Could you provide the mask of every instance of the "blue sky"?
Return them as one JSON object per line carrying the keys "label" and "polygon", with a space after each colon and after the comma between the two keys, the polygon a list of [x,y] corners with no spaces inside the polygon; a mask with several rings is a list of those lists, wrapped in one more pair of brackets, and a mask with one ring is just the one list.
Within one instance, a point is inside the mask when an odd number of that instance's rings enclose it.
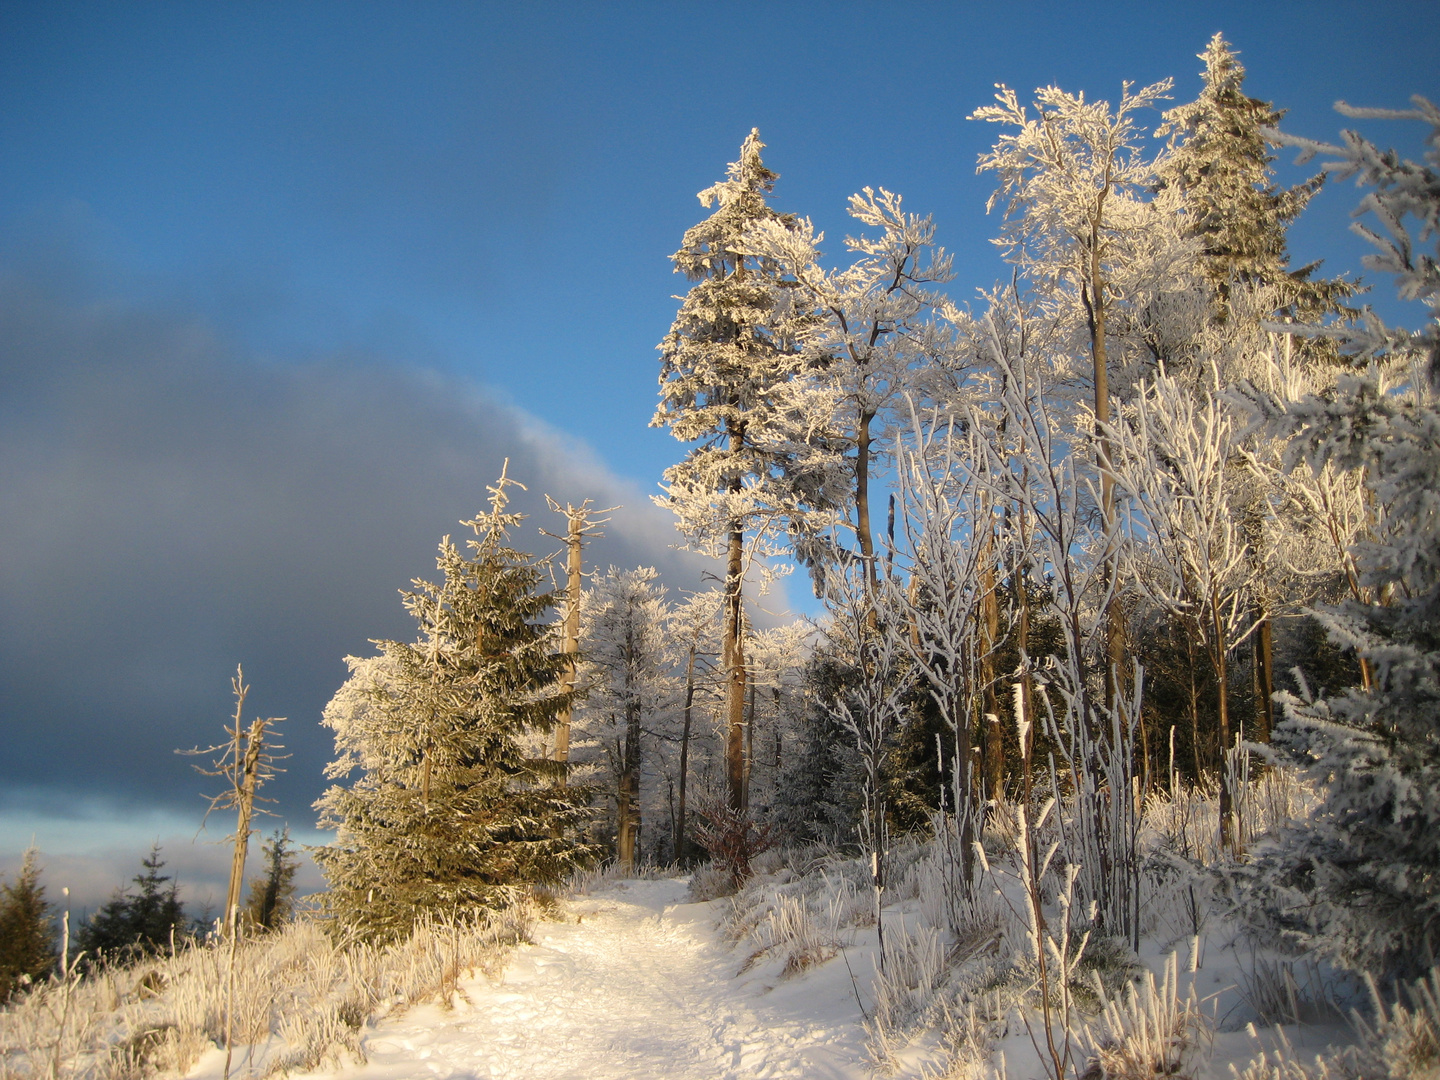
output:
{"label": "blue sky", "polygon": [[[539,490],[630,505],[596,558],[661,563],[675,588],[695,585],[696,565],[667,550],[669,525],[643,502],[680,446],[647,424],[655,403],[656,352],[684,286],[666,259],[702,212],[693,194],[717,180],[752,125],[761,129],[781,208],[813,217],[840,261],[846,197],[866,184],[902,192],[911,210],[935,214],[940,242],[957,254],[957,300],[1005,274],[988,241],[999,223],[983,214],[991,180],[973,169],[995,130],[964,119],[1003,82],[1025,91],[1047,82],[1113,100],[1122,82],[1175,77],[1177,103],[1198,92],[1199,51],[1218,29],[1240,50],[1250,92],[1288,109],[1287,130],[1331,139],[1342,125],[1333,101],[1401,107],[1413,92],[1440,98],[1440,3],[1007,4],[0,4],[0,611],[0,728],[12,750],[0,760],[0,868],[37,829],[54,848],[86,852],[96,817],[136,821],[133,852],[106,833],[117,883],[171,815],[177,836],[199,822],[198,783],[168,751],[210,740],[225,712],[229,673],[245,661],[260,711],[288,716],[295,757],[278,788],[287,820],[305,827],[328,751],[317,713],[368,638],[407,632],[394,590],[429,566],[435,540],[478,507],[484,481],[510,453]],[[1363,248],[1344,232],[1353,190],[1325,190],[1294,231],[1293,255],[1354,272]],[[1366,130],[1415,152],[1404,126],[1380,123]]]}

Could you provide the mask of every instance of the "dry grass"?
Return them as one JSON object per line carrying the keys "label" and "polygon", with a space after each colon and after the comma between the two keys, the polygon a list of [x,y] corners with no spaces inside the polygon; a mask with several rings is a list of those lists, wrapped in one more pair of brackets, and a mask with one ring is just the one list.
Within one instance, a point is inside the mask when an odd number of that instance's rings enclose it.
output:
{"label": "dry grass", "polygon": [[[233,1075],[261,1077],[364,1057],[359,1032],[367,1021],[425,1000],[450,1001],[465,971],[494,971],[508,946],[527,937],[531,911],[520,908],[453,921],[426,920],[405,941],[381,948],[365,945],[338,946],[315,921],[299,920],[277,933],[242,941],[236,951],[232,1025],[235,1047]],[[160,1073],[184,1073],[209,1046],[224,1044],[229,948],[202,946],[183,947],[176,954],[94,972],[69,984],[46,982],[0,1012],[0,1080],[83,1078],[90,1080],[131,1080]]]}

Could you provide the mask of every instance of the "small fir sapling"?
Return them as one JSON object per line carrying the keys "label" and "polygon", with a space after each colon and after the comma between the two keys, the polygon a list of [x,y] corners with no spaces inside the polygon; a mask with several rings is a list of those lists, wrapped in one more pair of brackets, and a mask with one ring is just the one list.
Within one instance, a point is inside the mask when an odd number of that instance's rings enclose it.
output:
{"label": "small fir sapling", "polygon": [[265,931],[273,930],[287,922],[293,914],[296,888],[294,880],[300,864],[299,858],[294,852],[288,827],[274,831],[262,847],[264,870],[263,875],[253,880],[246,908],[246,916],[250,925]]}
{"label": "small fir sapling", "polygon": [[178,940],[189,937],[189,921],[178,895],[178,883],[160,872],[166,863],[159,857],[160,848],[157,843],[142,861],[142,873],[132,879],[139,892],[117,891],[81,928],[76,940],[79,951],[96,960],[136,953],[143,955],[159,953],[172,949]]}
{"label": "small fir sapling", "polygon": [[50,906],[45,899],[45,887],[41,882],[37,850],[32,847],[24,853],[22,864],[13,882],[0,883],[0,1006],[17,991],[45,977],[56,965],[56,932]]}

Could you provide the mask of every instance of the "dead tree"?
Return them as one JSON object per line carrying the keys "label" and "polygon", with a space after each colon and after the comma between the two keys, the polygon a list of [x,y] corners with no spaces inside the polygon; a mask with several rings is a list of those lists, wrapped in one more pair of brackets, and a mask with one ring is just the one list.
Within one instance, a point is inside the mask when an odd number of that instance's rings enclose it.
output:
{"label": "dead tree", "polygon": [[243,723],[243,707],[250,688],[243,681],[243,669],[237,665],[237,674],[232,679],[232,691],[237,702],[232,727],[227,727],[227,742],[209,747],[176,752],[188,755],[219,754],[213,761],[213,768],[194,767],[204,775],[225,778],[226,788],[210,798],[205,820],[213,811],[234,808],[237,812],[236,830],[228,839],[233,840],[233,854],[223,924],[225,936],[233,939],[236,932],[242,884],[256,803],[269,801],[257,795],[258,789],[280,771],[274,763],[288,756],[274,753],[284,747],[266,741],[267,729],[285,718],[257,718],[246,728]]}
{"label": "dead tree", "polygon": [[563,537],[542,529],[543,534],[566,544],[566,577],[562,627],[562,652],[570,658],[562,683],[566,702],[556,719],[554,748],[552,760],[563,765],[568,762],[572,708],[571,700],[577,679],[579,643],[579,614],[583,577],[582,551],[585,539],[603,536],[597,527],[608,522],[609,518],[596,516],[619,510],[619,506],[596,510],[588,499],[577,506],[568,503],[563,507],[547,494],[546,500],[551,510],[566,515],[567,531]]}

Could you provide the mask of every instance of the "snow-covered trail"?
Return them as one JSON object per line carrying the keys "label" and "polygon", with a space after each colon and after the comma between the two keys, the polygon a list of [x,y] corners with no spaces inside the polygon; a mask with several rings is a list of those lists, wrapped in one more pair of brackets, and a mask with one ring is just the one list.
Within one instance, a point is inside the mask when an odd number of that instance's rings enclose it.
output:
{"label": "snow-covered trail", "polygon": [[767,964],[737,976],[745,957],[717,940],[713,905],[685,903],[684,880],[626,881],[565,904],[559,921],[536,923],[535,944],[518,947],[501,982],[478,978],[461,984],[463,998],[452,1011],[428,1005],[382,1023],[364,1039],[369,1063],[341,1071],[346,1080],[409,1080],[416,1077],[606,1080],[740,1080],[793,1077],[820,1080],[863,1077],[863,1034],[848,977],[786,982]]}

